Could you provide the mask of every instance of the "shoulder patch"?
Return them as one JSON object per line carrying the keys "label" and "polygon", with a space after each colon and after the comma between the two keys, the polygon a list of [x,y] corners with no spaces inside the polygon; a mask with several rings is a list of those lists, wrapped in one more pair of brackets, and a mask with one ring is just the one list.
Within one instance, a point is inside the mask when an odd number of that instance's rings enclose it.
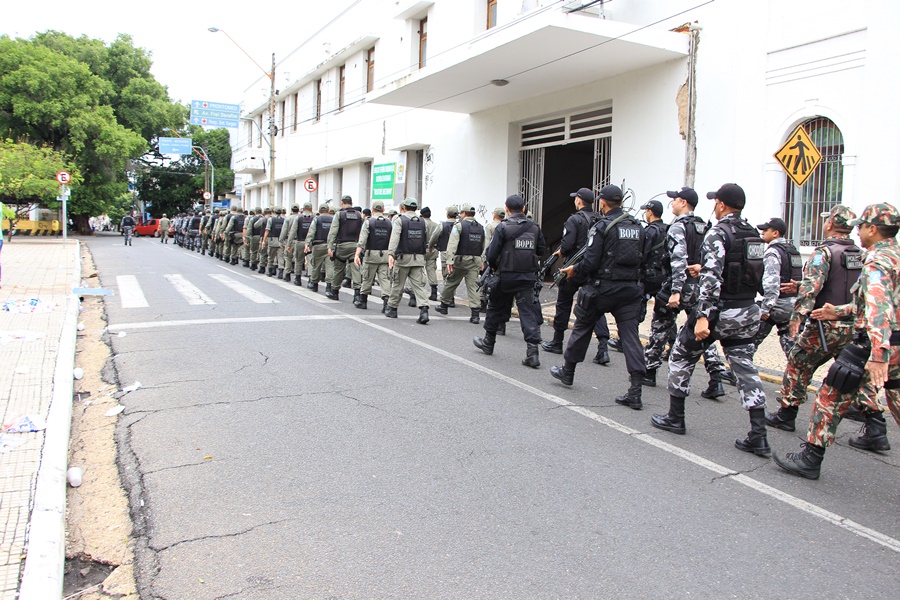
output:
{"label": "shoulder patch", "polygon": [[883,275],[881,271],[877,269],[869,271],[868,276],[870,285],[877,284],[881,282]]}
{"label": "shoulder patch", "polygon": [[819,266],[821,265],[823,261],[823,257],[820,253],[816,253],[812,263],[815,266]]}

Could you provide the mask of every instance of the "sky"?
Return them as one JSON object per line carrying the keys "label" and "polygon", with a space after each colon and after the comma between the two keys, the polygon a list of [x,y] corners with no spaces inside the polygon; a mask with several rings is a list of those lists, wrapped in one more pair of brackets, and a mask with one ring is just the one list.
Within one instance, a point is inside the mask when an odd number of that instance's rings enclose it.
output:
{"label": "sky", "polygon": [[[350,4],[352,0],[293,0],[289,2],[262,2],[226,0],[158,0],[145,3],[103,0],[37,0],[33,2],[6,2],[0,14],[0,35],[25,38],[52,29],[78,37],[82,35],[112,42],[120,32],[131,35],[134,45],[149,50],[153,63],[151,70],[158,82],[167,87],[171,99],[185,103],[196,100],[238,104],[244,90],[254,85],[255,80],[264,76],[258,64],[267,71],[271,66],[271,56],[284,57]],[[209,33],[208,27],[221,28],[252,57],[252,61],[222,33]],[[262,15],[270,7],[274,15]]]}

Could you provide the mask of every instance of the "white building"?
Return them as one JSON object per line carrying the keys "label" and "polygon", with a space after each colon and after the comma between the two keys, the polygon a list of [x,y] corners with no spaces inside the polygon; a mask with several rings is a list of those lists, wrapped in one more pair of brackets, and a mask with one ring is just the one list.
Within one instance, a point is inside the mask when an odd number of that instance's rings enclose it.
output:
{"label": "white building", "polygon": [[[472,201],[485,221],[510,193],[523,193],[551,243],[559,238],[563,221],[573,208],[569,192],[623,181],[639,203],[686,184],[695,187],[703,198],[697,212],[706,218],[713,206],[704,193],[726,182],[739,182],[749,195],[745,215],[755,223],[780,215],[789,223],[789,236],[805,245],[821,238],[820,212],[839,202],[858,210],[875,201],[897,201],[900,152],[890,114],[898,89],[900,3],[888,0],[715,0],[399,0],[360,0],[340,18],[278,63],[276,75],[275,199],[269,199],[267,169],[268,79],[252,84],[242,103],[250,120],[242,123],[234,153],[235,170],[247,176],[242,200],[247,207],[336,200],[348,193],[359,206],[370,206],[373,196],[395,203],[414,195],[440,219],[446,206]],[[824,159],[802,189],[793,184],[773,155],[798,125],[804,125]],[[305,179],[315,179],[319,189],[312,194],[302,188]]]}

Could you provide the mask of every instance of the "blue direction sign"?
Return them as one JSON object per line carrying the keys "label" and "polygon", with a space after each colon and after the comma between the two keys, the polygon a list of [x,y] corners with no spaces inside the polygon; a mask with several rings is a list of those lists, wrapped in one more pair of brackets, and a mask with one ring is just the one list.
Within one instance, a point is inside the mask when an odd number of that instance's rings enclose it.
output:
{"label": "blue direction sign", "polygon": [[183,155],[192,153],[192,138],[187,138],[162,137],[158,139],[159,143],[159,152],[164,155],[171,154]]}
{"label": "blue direction sign", "polygon": [[237,128],[239,126],[240,112],[240,105],[220,103],[216,102],[193,100],[191,104],[190,124],[217,127]]}

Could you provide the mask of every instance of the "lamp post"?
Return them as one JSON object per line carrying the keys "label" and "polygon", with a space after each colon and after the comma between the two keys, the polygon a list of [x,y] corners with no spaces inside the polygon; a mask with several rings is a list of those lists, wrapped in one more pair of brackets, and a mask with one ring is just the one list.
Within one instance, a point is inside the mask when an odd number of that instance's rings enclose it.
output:
{"label": "lamp post", "polygon": [[268,199],[269,206],[274,206],[275,200],[275,148],[274,144],[275,132],[275,98],[276,94],[275,85],[275,54],[272,55],[271,71],[267,71],[262,67],[224,30],[215,27],[211,27],[207,29],[212,33],[221,32],[257,66],[270,80],[269,111],[269,170],[268,174],[269,180],[268,189],[269,201]]}
{"label": "lamp post", "polygon": [[196,150],[204,159],[211,169],[212,175],[210,182],[210,203],[208,207],[206,202],[204,200],[204,210],[211,209],[215,199],[214,191],[215,169],[205,150],[201,147],[193,144],[192,148]]}

